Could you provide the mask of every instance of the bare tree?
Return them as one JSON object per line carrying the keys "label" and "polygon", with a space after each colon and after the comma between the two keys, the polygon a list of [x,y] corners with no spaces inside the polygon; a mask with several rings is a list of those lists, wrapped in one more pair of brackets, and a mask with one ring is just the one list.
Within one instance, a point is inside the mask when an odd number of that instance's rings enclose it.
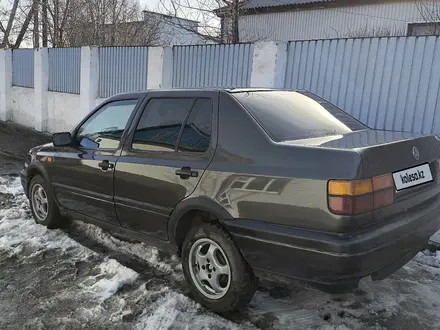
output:
{"label": "bare tree", "polygon": [[42,46],[47,48],[48,44],[48,0],[42,0],[42,5],[41,9],[42,13]]}
{"label": "bare tree", "polygon": [[39,21],[39,8],[40,2],[39,0],[35,0],[34,2],[34,6],[33,15],[34,15],[33,20],[33,47],[35,48],[39,48],[40,33],[39,26],[40,22]]}
{"label": "bare tree", "polygon": [[[65,31],[65,42],[70,46],[96,45],[103,46],[142,45],[154,45],[158,40],[158,27],[155,21],[149,20],[144,20],[138,2],[133,0],[76,0],[74,5],[70,8],[66,26],[62,27]],[[74,1],[72,0],[63,0],[66,1]]]}
{"label": "bare tree", "polygon": [[[221,43],[225,42],[234,43],[240,43],[239,30],[239,17],[241,13],[241,8],[243,3],[238,0],[159,0],[158,10],[172,17],[168,23],[175,25],[182,29],[199,36],[203,40],[208,42]],[[198,22],[198,24],[188,24],[188,20]],[[226,20],[229,24],[226,28],[224,24]]]}
{"label": "bare tree", "polygon": [[152,45],[158,41],[158,28],[155,22],[142,21],[142,14],[138,2],[134,0],[42,0],[41,6],[42,14],[43,45],[51,45],[54,47],[76,47],[88,45],[103,46],[142,45]]}
{"label": "bare tree", "polygon": [[221,31],[220,20],[215,13],[214,10],[219,8],[222,4],[222,0],[160,0],[157,9],[158,11],[168,15],[167,23],[180,29],[188,32],[197,36],[202,40],[208,42],[221,43]]}
{"label": "bare tree", "polygon": [[34,17],[34,13],[38,4],[38,0],[5,0],[0,3],[0,30],[2,39],[1,46],[3,48],[19,48],[23,41],[30,37],[26,33],[30,31],[29,26]]}
{"label": "bare tree", "polygon": [[436,0],[432,0],[430,1],[417,1],[416,4],[417,9],[422,19],[426,24],[422,25],[423,24],[417,24],[424,30],[423,33],[425,35],[440,35],[440,1]]}
{"label": "bare tree", "polygon": [[[272,31],[263,30],[257,31],[240,31],[240,20],[249,11],[245,6],[249,0],[159,0],[158,11],[163,12],[174,18],[169,22],[183,29],[200,37],[202,41],[217,43],[224,43],[255,42],[270,39]],[[189,24],[182,18],[200,22],[198,24]]]}
{"label": "bare tree", "polygon": [[142,45],[148,46],[161,44],[165,36],[160,34],[158,22],[153,18],[145,20],[142,13],[138,0],[0,0],[0,44],[2,48],[17,48],[24,45],[29,46],[39,47],[41,39],[43,47],[69,47],[89,45],[103,46]]}

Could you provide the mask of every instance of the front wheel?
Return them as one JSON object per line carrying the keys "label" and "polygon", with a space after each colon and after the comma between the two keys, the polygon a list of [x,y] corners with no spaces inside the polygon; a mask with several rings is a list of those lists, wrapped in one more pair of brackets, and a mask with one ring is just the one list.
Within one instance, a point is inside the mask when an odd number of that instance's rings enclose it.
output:
{"label": "front wheel", "polygon": [[254,294],[256,289],[256,279],[250,267],[244,259],[234,242],[230,234],[225,231],[219,224],[204,223],[192,228],[189,232],[183,245],[182,254],[182,261],[184,274],[190,285],[196,301],[215,312],[221,313],[239,310],[246,306]]}
{"label": "front wheel", "polygon": [[42,176],[36,175],[31,180],[29,188],[29,199],[31,211],[34,219],[37,223],[47,226],[50,229],[65,227],[68,223],[67,219],[62,216],[54,200],[49,186]]}

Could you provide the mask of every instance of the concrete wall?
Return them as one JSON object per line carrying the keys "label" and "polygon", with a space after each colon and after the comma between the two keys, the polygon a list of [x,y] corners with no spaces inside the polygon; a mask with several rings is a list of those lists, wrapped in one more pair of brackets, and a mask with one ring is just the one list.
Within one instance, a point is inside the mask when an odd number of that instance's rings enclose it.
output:
{"label": "concrete wall", "polygon": [[82,119],[82,115],[80,109],[80,95],[62,93],[52,92],[47,92],[47,110],[48,108],[46,127],[48,132],[56,132],[71,131],[78,122]]}
{"label": "concrete wall", "polygon": [[[34,88],[24,88],[12,86],[12,52],[8,50],[0,50],[0,120],[11,120],[37,130],[51,133],[70,130],[85,116],[94,108],[106,99],[99,97],[98,88],[100,84],[99,63],[99,49],[92,47],[82,47],[81,52],[80,85],[80,95],[49,91],[49,53],[47,48],[34,49]],[[168,88],[172,86],[174,58],[172,48],[153,47],[148,50],[146,89]],[[254,71],[255,77],[250,77],[242,87],[250,85],[249,80],[259,87],[272,87],[276,79],[274,69],[276,65],[278,45],[271,43],[265,44],[255,44],[257,51],[251,52],[249,61],[251,66],[254,60],[257,65]],[[229,61],[234,60],[235,55],[231,54],[223,60],[227,66]],[[225,75],[223,71],[218,69],[212,74]],[[117,80],[121,78],[121,74],[111,79]],[[235,70],[234,75],[238,77],[240,73]],[[206,87],[202,85],[198,87]]]}
{"label": "concrete wall", "polygon": [[25,126],[33,127],[35,123],[36,118],[35,113],[35,107],[34,90],[31,88],[14,87],[11,88],[12,108],[12,121]]}

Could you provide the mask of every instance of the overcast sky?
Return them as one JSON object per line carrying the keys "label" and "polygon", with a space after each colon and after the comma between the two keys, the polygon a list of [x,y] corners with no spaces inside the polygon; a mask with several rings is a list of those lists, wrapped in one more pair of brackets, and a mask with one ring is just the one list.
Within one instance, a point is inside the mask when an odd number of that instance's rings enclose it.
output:
{"label": "overcast sky", "polygon": [[141,7],[147,6],[148,8],[148,10],[155,11],[157,9],[157,5],[158,1],[156,0],[139,0]]}

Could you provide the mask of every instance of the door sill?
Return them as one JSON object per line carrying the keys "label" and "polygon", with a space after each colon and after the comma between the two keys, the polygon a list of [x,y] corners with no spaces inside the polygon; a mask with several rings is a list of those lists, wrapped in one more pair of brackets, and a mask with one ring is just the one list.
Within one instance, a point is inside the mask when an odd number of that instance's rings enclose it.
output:
{"label": "door sill", "polygon": [[178,252],[177,248],[172,244],[168,241],[166,241],[150,236],[133,231],[111,223],[106,222],[93,218],[84,215],[73,211],[66,211],[68,217],[75,220],[79,220],[87,222],[95,225],[105,230],[109,231],[112,235],[116,235],[125,239],[129,241],[135,240],[143,242],[148,245],[158,248],[160,250],[168,253],[177,254]]}

